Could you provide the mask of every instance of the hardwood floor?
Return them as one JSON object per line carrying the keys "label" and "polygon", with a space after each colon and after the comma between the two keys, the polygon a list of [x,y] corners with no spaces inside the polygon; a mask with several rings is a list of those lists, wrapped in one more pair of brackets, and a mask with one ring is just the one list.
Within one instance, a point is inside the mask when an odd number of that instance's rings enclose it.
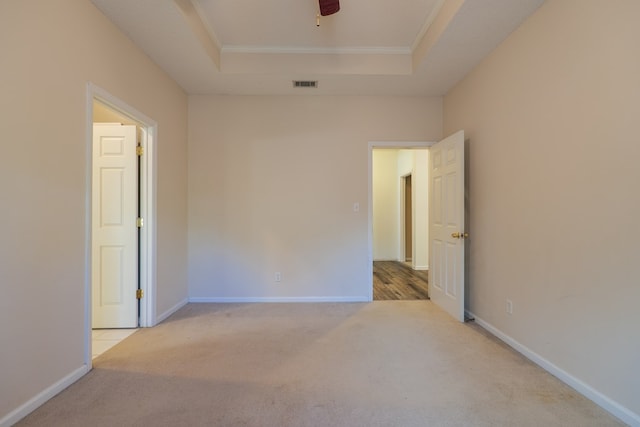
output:
{"label": "hardwood floor", "polygon": [[412,300],[429,299],[428,294],[428,271],[415,271],[409,266],[403,263],[395,261],[373,261],[373,300]]}

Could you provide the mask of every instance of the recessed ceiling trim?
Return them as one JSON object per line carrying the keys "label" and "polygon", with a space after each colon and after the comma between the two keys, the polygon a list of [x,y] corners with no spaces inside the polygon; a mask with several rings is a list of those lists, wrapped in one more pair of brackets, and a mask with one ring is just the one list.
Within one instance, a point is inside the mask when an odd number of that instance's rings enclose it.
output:
{"label": "recessed ceiling trim", "polygon": [[[388,2],[381,0],[349,0],[340,14],[327,18],[319,30],[313,25],[317,10],[312,1],[271,0],[267,2],[252,2],[220,0],[90,0],[105,15],[189,94],[300,94],[289,83],[298,76],[315,79],[321,77],[324,83],[312,92],[317,94],[396,95],[440,96],[447,91],[542,4],[544,0],[404,0],[402,19],[389,23]],[[277,13],[280,9],[291,11],[284,17]],[[220,27],[212,24],[222,17]],[[437,6],[441,7],[436,15],[433,8]]]}
{"label": "recessed ceiling trim", "polygon": [[223,46],[221,50],[222,54],[228,53],[233,54],[299,54],[348,55],[410,55],[412,52],[410,48],[402,47],[359,47],[337,48],[316,48],[283,46],[279,47],[243,46]]}
{"label": "recessed ceiling trim", "polygon": [[191,0],[190,1],[193,6],[199,17],[214,43],[220,48],[223,46],[220,40],[206,16],[199,2]]}
{"label": "recessed ceiling trim", "polygon": [[371,54],[367,55],[305,54],[275,54],[233,53],[227,52],[222,55],[221,72],[227,74],[261,74],[296,73],[312,75],[347,75],[351,74],[368,75],[407,75],[412,73],[411,55],[389,55]]}
{"label": "recessed ceiling trim", "polygon": [[446,0],[438,0],[436,6],[432,9],[420,31],[417,35],[411,47],[412,53],[416,49],[422,40],[432,24],[440,12]]}
{"label": "recessed ceiling trim", "polygon": [[439,12],[434,19],[423,36],[422,36],[412,52],[413,65],[414,71],[424,60],[433,47],[438,43],[444,33],[450,25],[458,12],[465,2],[465,0],[444,0],[440,6]]}
{"label": "recessed ceiling trim", "polygon": [[173,2],[183,15],[188,26],[201,45],[207,55],[211,58],[218,69],[220,68],[221,54],[220,44],[208,25],[205,21],[193,2],[190,0],[173,0]]}

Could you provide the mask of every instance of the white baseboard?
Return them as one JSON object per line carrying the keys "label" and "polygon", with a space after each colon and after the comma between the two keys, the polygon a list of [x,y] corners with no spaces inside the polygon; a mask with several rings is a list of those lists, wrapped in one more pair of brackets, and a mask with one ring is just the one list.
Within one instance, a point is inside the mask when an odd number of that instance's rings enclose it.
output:
{"label": "white baseboard", "polygon": [[184,306],[189,302],[188,298],[186,298],[181,301],[172,307],[161,314],[161,315],[157,316],[154,326],[160,323],[166,319],[177,311]]}
{"label": "white baseboard", "polygon": [[8,427],[13,425],[42,405],[50,399],[65,389],[85,375],[90,369],[87,365],[83,365],[41,392],[5,416],[0,421],[0,427]]}
{"label": "white baseboard", "polygon": [[421,271],[429,270],[429,266],[427,265],[425,266],[416,266],[412,269],[416,270]]}
{"label": "white baseboard", "polygon": [[557,366],[551,362],[504,333],[489,323],[481,319],[467,310],[467,314],[470,318],[474,318],[476,323],[536,364],[598,405],[624,422],[632,426],[640,427],[640,414],[635,413]]}
{"label": "white baseboard", "polygon": [[190,297],[188,302],[195,303],[295,303],[310,303],[333,302],[368,302],[371,300],[367,297],[364,296],[360,297]]}

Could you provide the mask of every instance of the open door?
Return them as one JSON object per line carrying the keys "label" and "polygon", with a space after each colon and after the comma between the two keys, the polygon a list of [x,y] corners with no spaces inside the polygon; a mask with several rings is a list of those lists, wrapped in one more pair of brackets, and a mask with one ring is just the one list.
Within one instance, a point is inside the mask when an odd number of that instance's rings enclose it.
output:
{"label": "open door", "polygon": [[95,124],[93,130],[92,220],[92,328],[134,328],[138,326],[138,229],[137,225],[138,209],[138,182],[135,126]]}
{"label": "open door", "polygon": [[464,131],[459,131],[430,147],[429,166],[429,200],[430,214],[429,231],[430,249],[429,294],[432,301],[460,321],[464,322],[465,306],[465,271],[464,248],[465,240],[468,236],[464,229],[465,222]]}

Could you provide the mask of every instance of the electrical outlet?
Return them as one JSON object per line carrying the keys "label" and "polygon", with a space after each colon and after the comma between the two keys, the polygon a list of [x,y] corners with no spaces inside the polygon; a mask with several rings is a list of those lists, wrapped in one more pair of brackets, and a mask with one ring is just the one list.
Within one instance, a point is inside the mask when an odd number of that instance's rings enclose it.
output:
{"label": "electrical outlet", "polygon": [[275,275],[275,282],[281,282],[281,272],[276,272]]}
{"label": "electrical outlet", "polygon": [[512,315],[513,313],[513,304],[511,300],[507,299],[506,302],[506,310],[507,314]]}

